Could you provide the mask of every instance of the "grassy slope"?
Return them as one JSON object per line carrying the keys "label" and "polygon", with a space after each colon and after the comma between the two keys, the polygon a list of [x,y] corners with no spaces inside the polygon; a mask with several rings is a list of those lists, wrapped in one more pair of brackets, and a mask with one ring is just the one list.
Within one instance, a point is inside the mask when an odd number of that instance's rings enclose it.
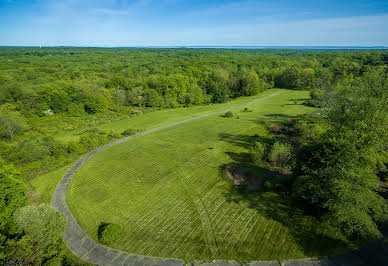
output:
{"label": "grassy slope", "polygon": [[[196,106],[185,108],[169,109],[146,113],[146,114],[121,120],[103,124],[95,127],[108,133],[112,131],[117,133],[121,133],[128,128],[141,129],[147,130],[185,119],[191,117],[218,110],[220,110],[250,101],[259,97],[262,97],[281,91],[280,89],[271,89],[260,94],[260,96],[242,97],[233,100],[227,103],[202,106]],[[30,183],[34,190],[39,194],[38,197],[47,202],[50,202],[53,193],[57,184],[66,171],[71,165],[69,165],[41,175],[33,179]],[[91,128],[91,126],[76,130],[66,131],[60,134],[53,136],[58,140],[65,142],[76,140],[79,136],[79,133]]]}
{"label": "grassy slope", "polygon": [[[251,101],[259,97],[257,96],[251,96],[249,97],[240,97],[226,103],[201,106],[196,106],[185,108],[168,109],[146,113],[146,114],[133,117],[96,126],[95,127],[107,133],[112,132],[121,133],[128,128],[143,129],[147,130],[192,117],[211,112],[228,108],[233,106]],[[91,127],[86,127],[78,130],[66,131],[55,136],[56,139],[64,142],[74,140],[78,138],[80,132],[82,132]],[[272,89],[259,94],[264,97],[265,96],[282,90],[278,89]]]}
{"label": "grassy slope", "polygon": [[70,166],[71,165],[69,165],[57,169],[48,173],[43,174],[35,178],[30,181],[30,184],[40,196],[43,201],[50,203],[51,199],[51,198],[58,183],[65,173]]}
{"label": "grassy slope", "polygon": [[108,149],[98,154],[87,163],[76,175],[68,193],[68,202],[73,213],[82,226],[89,235],[95,238],[99,222],[111,222],[119,224],[125,229],[124,235],[111,246],[133,253],[157,256],[182,258],[187,260],[206,259],[266,260],[321,255],[339,248],[330,241],[324,241],[314,235],[319,227],[318,222],[312,217],[306,215],[295,206],[290,206],[288,200],[278,194],[270,192],[253,195],[238,194],[230,184],[221,177],[220,165],[240,160],[247,152],[247,139],[254,134],[266,135],[265,129],[256,121],[275,117],[287,117],[311,111],[308,107],[294,104],[293,99],[307,98],[308,92],[287,91],[288,92],[249,106],[254,112],[234,111],[241,118],[224,118],[216,115],[196,120],[131,140]]}

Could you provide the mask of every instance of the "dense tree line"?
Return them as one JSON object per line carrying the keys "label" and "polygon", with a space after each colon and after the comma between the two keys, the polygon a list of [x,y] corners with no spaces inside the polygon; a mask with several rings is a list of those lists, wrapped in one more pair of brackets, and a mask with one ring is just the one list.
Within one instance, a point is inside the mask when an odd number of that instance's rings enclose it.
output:
{"label": "dense tree line", "polygon": [[351,77],[344,79],[336,86],[330,86],[321,91],[314,89],[310,92],[315,105],[320,106],[318,117],[305,117],[269,125],[269,129],[275,136],[271,143],[254,142],[250,150],[251,159],[254,164],[267,167],[264,163],[268,162],[272,168],[288,174],[288,178],[282,180],[270,179],[265,182],[266,189],[276,189],[290,192],[289,196],[302,200],[314,208],[316,214],[328,228],[339,228],[351,239],[365,240],[378,238],[382,237],[379,227],[388,225],[388,199],[383,197],[388,178],[388,132],[387,128],[388,114],[388,76],[386,68],[374,68],[357,77]]}
{"label": "dense tree line", "polygon": [[0,104],[11,103],[17,111],[25,116],[40,116],[63,113],[72,116],[79,116],[111,110],[120,111],[129,106],[165,108],[209,103],[224,102],[233,97],[252,95],[271,87],[294,89],[319,89],[336,83],[348,76],[360,76],[373,66],[385,64],[388,55],[378,52],[336,52],[260,51],[202,50],[180,49],[146,49],[36,48],[0,48]]}

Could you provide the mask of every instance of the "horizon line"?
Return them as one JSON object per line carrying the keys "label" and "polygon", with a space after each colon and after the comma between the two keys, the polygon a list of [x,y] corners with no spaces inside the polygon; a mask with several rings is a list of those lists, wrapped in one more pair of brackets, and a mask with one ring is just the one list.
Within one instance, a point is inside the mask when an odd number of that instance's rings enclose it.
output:
{"label": "horizon line", "polygon": [[276,48],[314,48],[349,49],[388,49],[388,46],[382,45],[372,45],[368,46],[362,45],[150,45],[128,46],[115,46],[97,45],[93,46],[85,45],[86,46],[80,45],[0,45],[0,48],[10,47],[21,48],[25,47],[34,48],[214,48],[251,48],[261,49]]}

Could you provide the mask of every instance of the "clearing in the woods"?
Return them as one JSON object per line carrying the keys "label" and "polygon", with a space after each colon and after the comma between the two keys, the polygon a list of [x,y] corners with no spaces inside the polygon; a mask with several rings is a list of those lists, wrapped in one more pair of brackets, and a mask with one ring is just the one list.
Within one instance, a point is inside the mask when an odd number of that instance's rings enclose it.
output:
{"label": "clearing in the woods", "polygon": [[[120,238],[110,246],[131,253],[154,256],[179,258],[192,261],[202,259],[265,260],[292,258],[325,255],[346,248],[346,243],[342,243],[337,236],[325,235],[325,230],[316,218],[299,208],[297,203],[280,193],[260,190],[261,179],[269,175],[275,175],[269,170],[259,168],[253,173],[252,169],[238,168],[246,165],[250,143],[253,138],[270,137],[264,124],[265,120],[290,119],[297,115],[313,112],[313,109],[301,104],[310,94],[306,91],[295,91],[291,90],[247,106],[252,111],[244,112],[242,108],[231,110],[234,114],[232,118],[223,117],[219,114],[201,118],[138,137],[111,147],[98,153],[77,172],[68,190],[67,201],[73,214],[85,231],[96,240],[98,228],[101,223],[114,223],[119,225],[125,230]],[[164,117],[156,118],[154,112],[143,116],[144,125],[139,117],[127,121],[126,127],[148,129],[152,126],[147,124],[148,115],[157,122],[154,128],[163,122]],[[235,183],[247,178],[254,189],[242,191],[235,188]],[[50,194],[51,188],[43,187]],[[257,98],[271,94],[267,92]],[[236,176],[242,180],[232,180]],[[124,122],[117,122],[118,127]],[[173,118],[173,110],[169,110]]]}

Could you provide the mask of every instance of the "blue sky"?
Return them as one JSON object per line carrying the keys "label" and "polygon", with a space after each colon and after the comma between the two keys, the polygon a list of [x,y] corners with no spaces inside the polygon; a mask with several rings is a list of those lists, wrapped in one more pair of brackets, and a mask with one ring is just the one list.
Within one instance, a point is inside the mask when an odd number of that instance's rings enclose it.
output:
{"label": "blue sky", "polygon": [[316,46],[388,46],[388,1],[348,0],[308,0],[292,1],[288,0],[268,1],[236,0],[210,0],[206,1],[192,0],[34,0],[0,0],[0,45],[63,45],[86,46],[169,46],[173,45],[258,46],[289,46],[295,45]]}

